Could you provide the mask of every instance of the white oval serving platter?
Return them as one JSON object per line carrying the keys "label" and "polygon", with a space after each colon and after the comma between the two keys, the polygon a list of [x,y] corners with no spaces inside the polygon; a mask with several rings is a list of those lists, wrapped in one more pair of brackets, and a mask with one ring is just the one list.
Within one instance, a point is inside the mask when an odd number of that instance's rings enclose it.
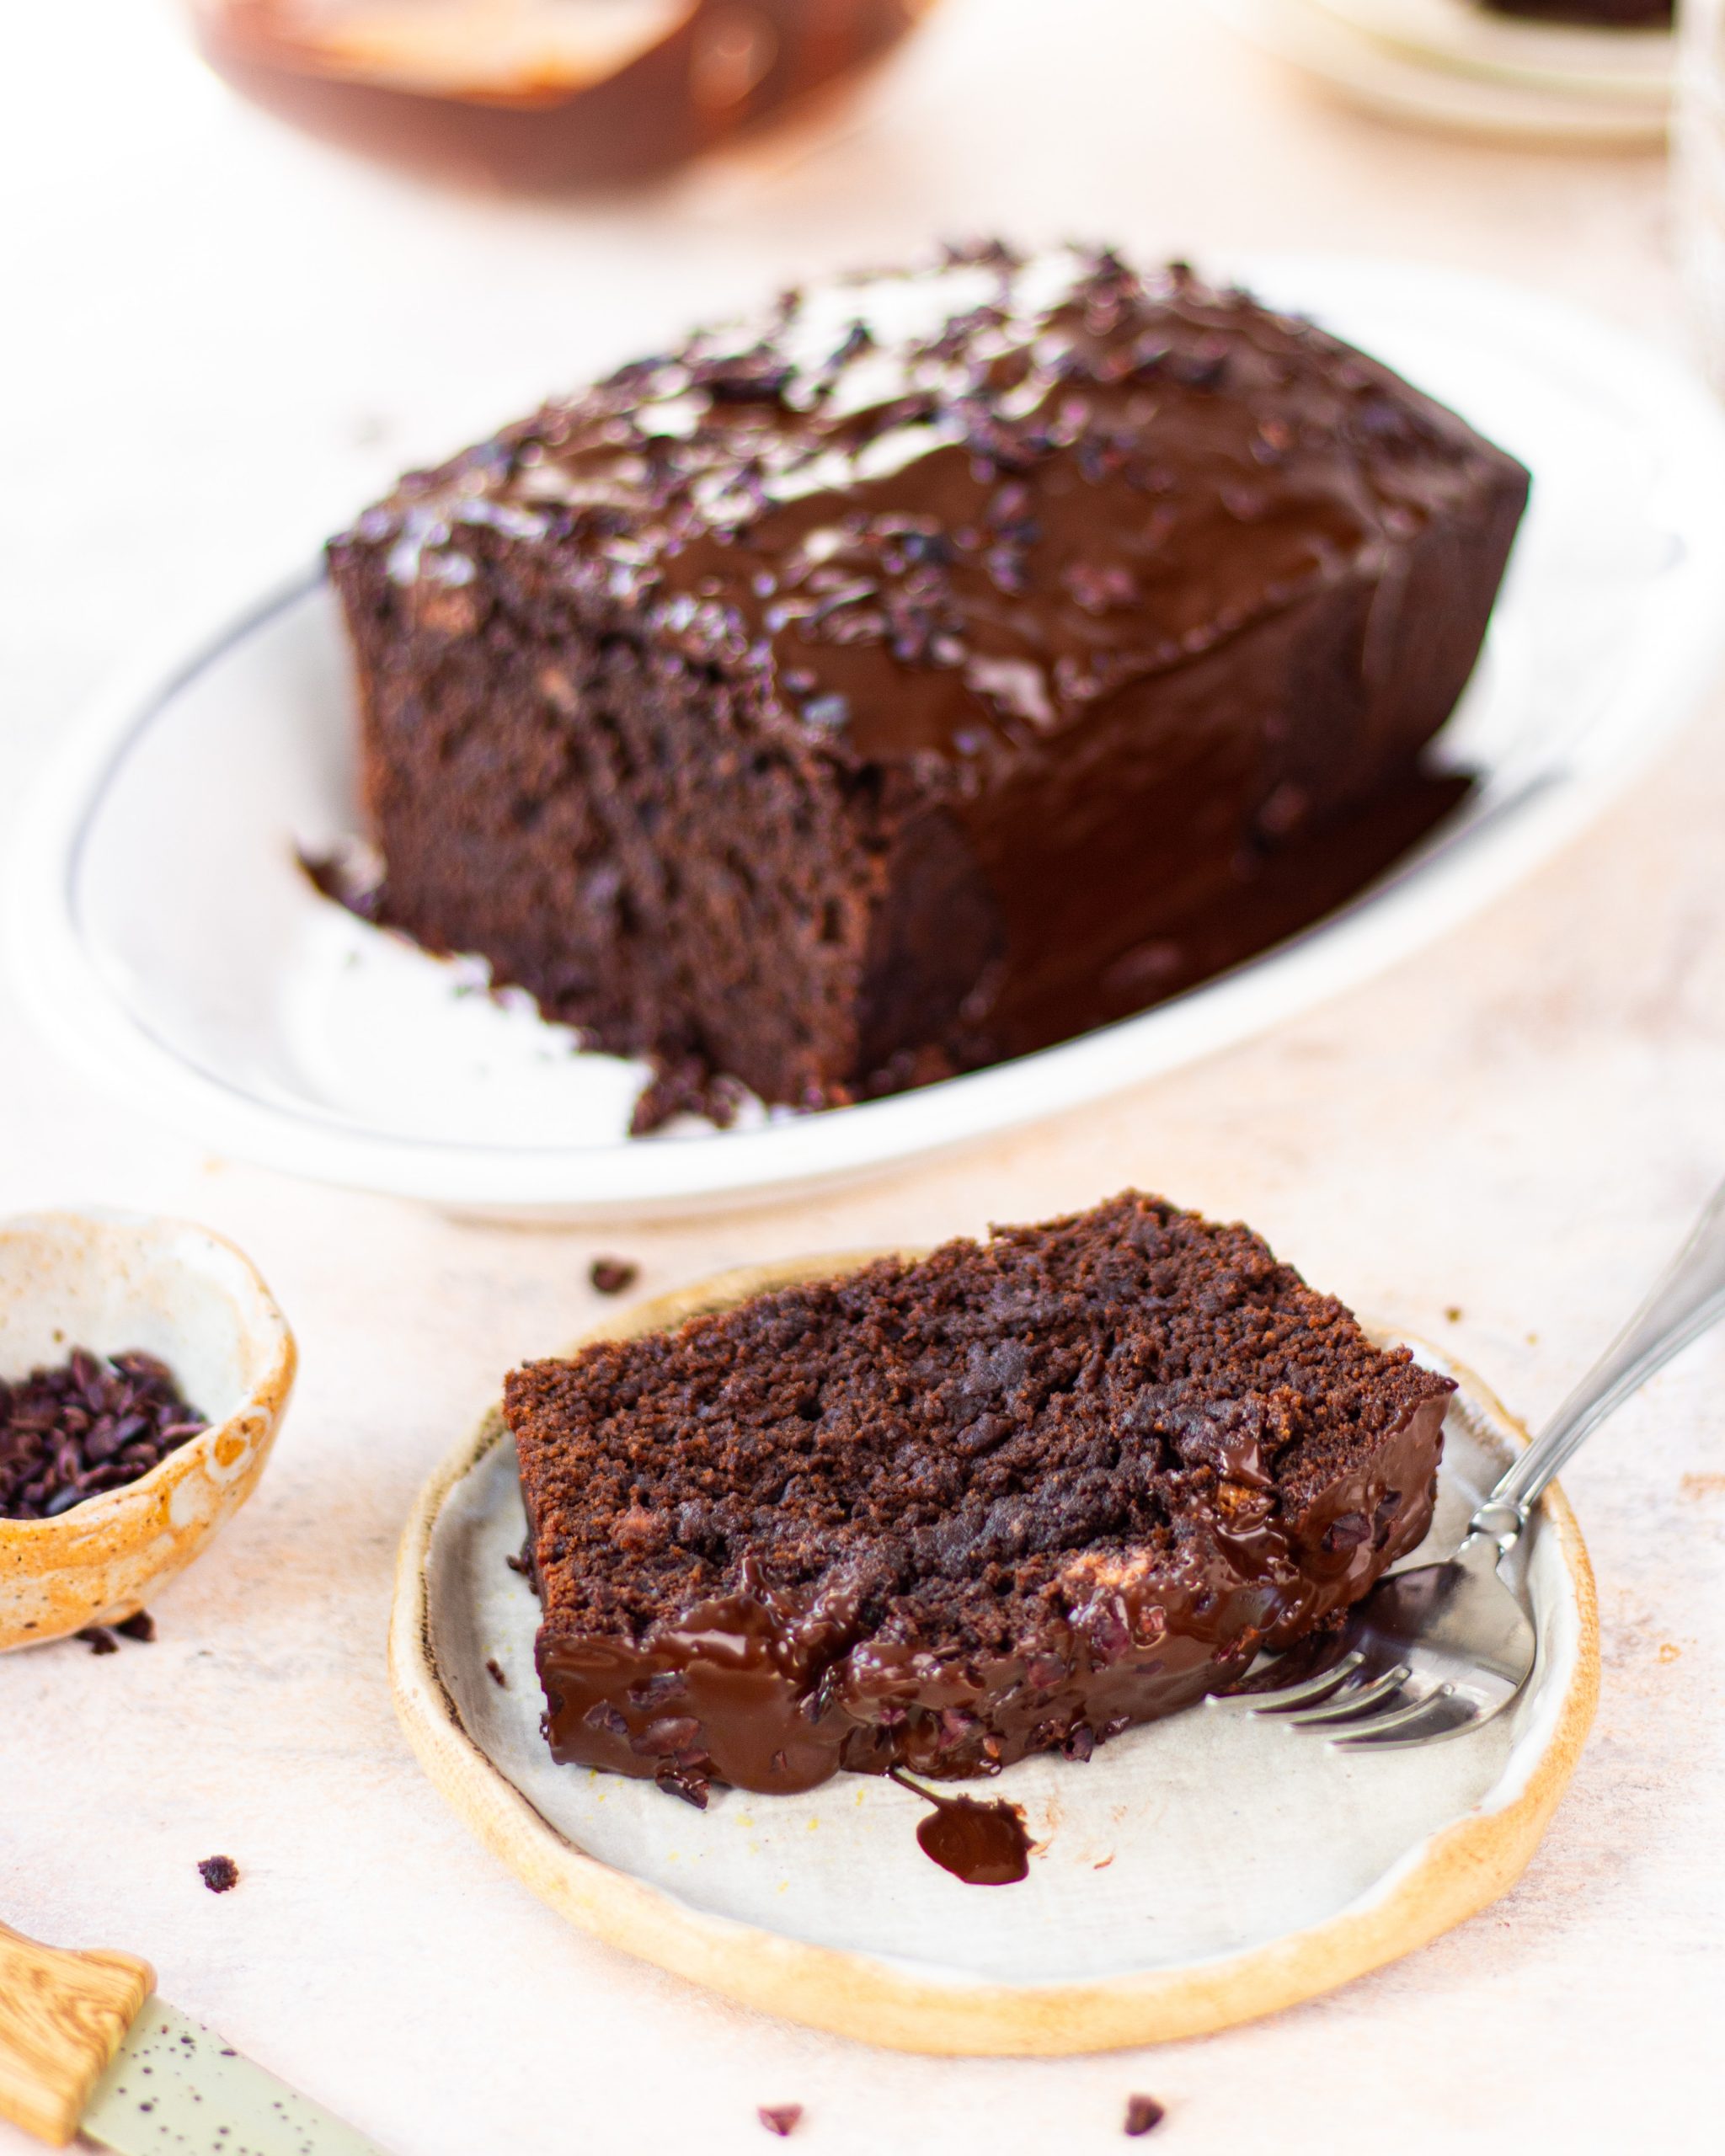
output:
{"label": "white oval serving platter", "polygon": [[[526,1529],[511,1443],[495,1413],[446,1460],[423,1492],[400,1547],[390,1640],[392,1684],[403,1725],[430,1777],[478,1838],[553,1908],[605,1941],[755,2008],[867,2041],[930,2053],[1058,2054],[1204,2034],[1324,1993],[1414,1949],[1492,1902],[1521,1873],[1574,1766],[1598,1694],[1598,1640],[1592,1577],[1575,1520],[1558,1492],[1547,1493],[1525,1542],[1522,1584],[1537,1614],[1542,1644],[1534,1678],[1515,1708],[1471,1737],[1364,1758],[1225,1705],[1208,1705],[1113,1740],[1084,1764],[1044,1758],[1021,1763],[987,1787],[1023,1806],[1038,1849],[1026,1881],[1009,1887],[967,1887],[933,1866],[914,1840],[918,1800],[886,1780],[845,1774],[800,1797],[717,1790],[703,1813],[644,1783],[553,1764],[541,1736],[533,1649],[538,1603],[507,1561]],[[1457,1377],[1429,1553],[1450,1547],[1524,1433],[1479,1381],[1431,1348],[1410,1342],[1420,1360]],[[855,1266],[854,1256],[742,1269],[618,1315],[586,1337],[624,1337],[729,1305],[761,1289]]]}
{"label": "white oval serving platter", "polygon": [[1583,825],[1693,708],[1725,648],[1725,415],[1678,362],[1625,333],[1531,293],[1426,269],[1281,258],[1231,264],[1271,302],[1310,312],[1447,401],[1530,465],[1535,493],[1478,672],[1438,749],[1482,778],[1462,810],[1375,887],[1325,921],[1230,974],[1141,1015],[1036,1054],[911,1093],[809,1117],[756,1112],[724,1133],[691,1122],[643,1140],[625,1136],[643,1068],[579,1049],[521,997],[492,998],[471,963],[437,961],[318,899],[294,860],[355,830],[352,698],[334,606],[316,571],[306,571],[220,632],[114,696],[71,737],[19,830],[8,905],[11,962],[30,1007],[93,1075],[211,1147],[291,1172],[501,1218],[579,1219],[692,1213],[848,1179],[1071,1107],[1226,1046],[1351,985],[1474,911]]}

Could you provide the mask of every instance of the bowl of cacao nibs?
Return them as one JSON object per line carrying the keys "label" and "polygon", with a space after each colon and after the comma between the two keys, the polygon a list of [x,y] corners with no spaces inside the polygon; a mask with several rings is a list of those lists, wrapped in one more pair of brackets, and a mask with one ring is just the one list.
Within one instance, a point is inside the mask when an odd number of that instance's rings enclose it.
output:
{"label": "bowl of cacao nibs", "polygon": [[255,1486],[289,1398],[297,1358],[291,1330],[254,1267],[231,1243],[189,1222],[96,1211],[41,1214],[0,1221],[0,1650],[41,1642],[136,1615],[150,1592],[189,1565]]}

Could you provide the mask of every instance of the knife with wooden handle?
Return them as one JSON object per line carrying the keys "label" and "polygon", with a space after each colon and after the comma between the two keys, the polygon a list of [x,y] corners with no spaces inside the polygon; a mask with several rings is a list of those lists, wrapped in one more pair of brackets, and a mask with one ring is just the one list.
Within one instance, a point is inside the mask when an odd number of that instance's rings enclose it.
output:
{"label": "knife with wooden handle", "polygon": [[0,1924],[0,2114],[52,2146],[65,2146],[80,2132],[126,2156],[382,2156],[376,2145],[234,2052],[219,2036],[155,1997],[151,1965],[131,1955],[104,1951],[72,1951],[44,1946]]}

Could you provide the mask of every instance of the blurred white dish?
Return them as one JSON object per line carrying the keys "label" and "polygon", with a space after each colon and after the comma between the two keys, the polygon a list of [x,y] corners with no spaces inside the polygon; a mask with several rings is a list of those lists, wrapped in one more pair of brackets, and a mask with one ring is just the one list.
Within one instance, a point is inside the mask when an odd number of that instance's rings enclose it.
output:
{"label": "blurred white dish", "polygon": [[1418,59],[1450,67],[1542,88],[1663,106],[1670,96],[1674,69],[1674,37],[1669,29],[1591,28],[1517,19],[1489,12],[1476,0],[1312,0],[1322,11]]}
{"label": "blurred white dish", "polygon": [[1664,136],[1669,116],[1672,71],[1670,35],[1664,32],[1586,30],[1491,18],[1464,0],[1210,0],[1211,8],[1242,34],[1353,102],[1394,118],[1475,135],[1600,145],[1654,145]]}
{"label": "blurred white dish", "polygon": [[1339,914],[1231,974],[1139,1017],[1027,1058],[899,1097],[808,1117],[755,1115],[724,1134],[697,1124],[639,1141],[623,1136],[641,1068],[586,1053],[526,1006],[474,992],[478,976],[368,928],[314,894],[293,858],[355,829],[350,695],[333,601],[308,572],[193,652],[109,702],[76,733],[22,825],[8,905],[13,966],[34,1011],[96,1076],[209,1145],[289,1171],[499,1217],[594,1219],[729,1206],[858,1175],[1069,1107],[1229,1044],[1358,981],[1472,913],[1583,825],[1691,710],[1725,648],[1725,416],[1680,364],[1625,333],[1537,295],[1424,268],[1282,258],[1230,264],[1272,302],[1306,311],[1444,399],[1530,465],[1535,493],[1479,672],[1439,745],[1483,780],[1453,822]]}

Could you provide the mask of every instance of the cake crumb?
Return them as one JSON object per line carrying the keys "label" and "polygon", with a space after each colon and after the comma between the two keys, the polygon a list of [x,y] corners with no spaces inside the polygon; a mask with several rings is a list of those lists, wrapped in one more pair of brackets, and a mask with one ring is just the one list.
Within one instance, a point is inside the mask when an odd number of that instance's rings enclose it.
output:
{"label": "cake crumb", "polygon": [[155,1621],[147,1611],[142,1609],[112,1628],[119,1634],[131,1640],[144,1643],[152,1643],[156,1637]]}
{"label": "cake crumb", "polygon": [[803,2115],[803,2106],[795,2104],[776,2105],[764,2105],[758,2107],[758,2116],[762,2125],[771,2132],[781,2137],[788,2137],[796,2128]]}
{"label": "cake crumb", "polygon": [[1444,1314],[1447,1321],[1451,1323],[1457,1323],[1462,1321],[1464,1314],[1462,1308],[1458,1305],[1450,1305],[1445,1308]]}
{"label": "cake crumb", "polygon": [[508,1689],[508,1679],[506,1674],[495,1657],[488,1657],[484,1665],[488,1673],[497,1685],[502,1689]]}
{"label": "cake crumb", "polygon": [[112,1630],[104,1625],[96,1625],[81,1629],[75,1636],[80,1641],[87,1643],[93,1655],[112,1655],[119,1651],[118,1642]]}
{"label": "cake crumb", "polygon": [[1675,1642],[1666,1641],[1660,1644],[1658,1650],[1658,1659],[1662,1663],[1668,1664],[1680,1657],[1682,1650]]}
{"label": "cake crumb", "polygon": [[607,1296],[620,1294],[633,1285],[638,1278],[638,1267],[632,1262],[614,1257],[602,1257],[594,1260],[590,1269],[590,1281],[595,1292]]}
{"label": "cake crumb", "polygon": [[1127,2136],[1136,2137],[1148,2133],[1162,2122],[1166,2115],[1166,2107],[1155,2097],[1135,2092],[1128,2096],[1123,2130]]}
{"label": "cake crumb", "polygon": [[226,1855],[216,1855],[200,1861],[197,1867],[204,1884],[211,1892],[219,1894],[229,1892],[239,1882],[239,1869],[232,1858]]}

